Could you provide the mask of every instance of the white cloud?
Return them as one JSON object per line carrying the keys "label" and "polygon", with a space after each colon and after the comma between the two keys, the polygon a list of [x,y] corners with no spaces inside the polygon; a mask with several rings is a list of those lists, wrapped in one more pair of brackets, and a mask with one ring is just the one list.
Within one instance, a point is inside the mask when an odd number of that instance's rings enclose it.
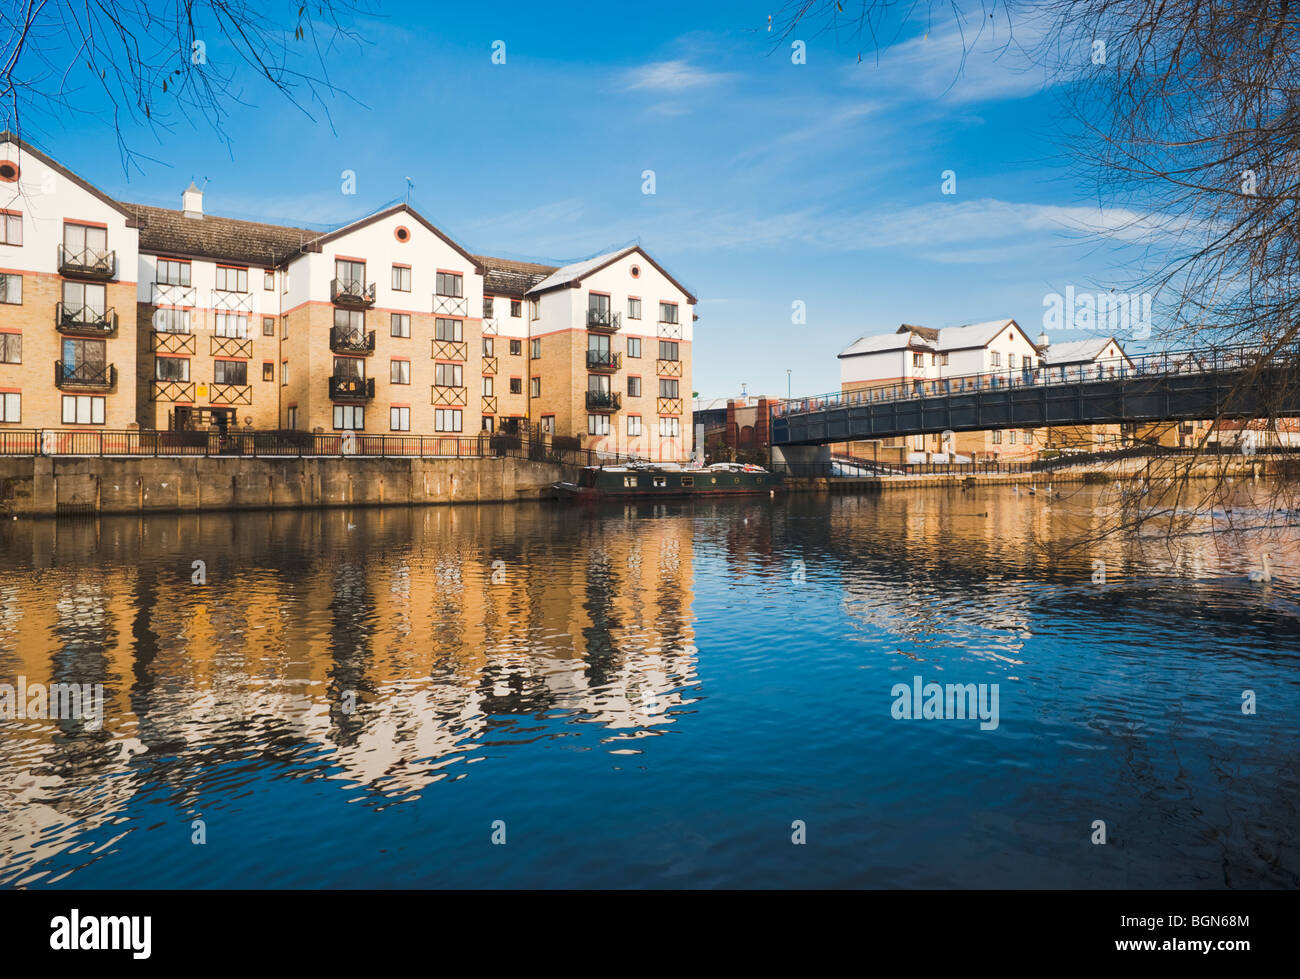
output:
{"label": "white cloud", "polygon": [[692,65],[682,59],[651,63],[629,70],[624,77],[624,90],[648,89],[657,91],[676,92],[718,84],[734,77],[731,73],[710,72]]}

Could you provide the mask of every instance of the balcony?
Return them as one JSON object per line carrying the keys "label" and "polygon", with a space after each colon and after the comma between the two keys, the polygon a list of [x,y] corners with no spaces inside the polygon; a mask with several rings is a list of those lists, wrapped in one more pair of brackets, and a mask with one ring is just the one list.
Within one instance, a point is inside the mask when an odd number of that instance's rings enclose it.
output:
{"label": "balcony", "polygon": [[239,359],[251,359],[253,350],[252,340],[245,337],[231,336],[211,336],[210,341],[210,355],[214,357],[221,357]]}
{"label": "balcony", "polygon": [[431,404],[438,406],[462,407],[467,405],[467,389],[463,387],[436,385],[431,386]]}
{"label": "balcony", "polygon": [[617,332],[621,327],[621,314],[607,309],[597,309],[589,308],[587,312],[587,329],[604,332]]}
{"label": "balcony", "polygon": [[596,412],[617,412],[621,407],[621,394],[613,392],[598,392],[588,390],[586,394],[586,410]]}
{"label": "balcony", "polygon": [[657,325],[657,336],[662,339],[681,339],[683,334],[681,322],[675,321],[664,321],[660,320]]}
{"label": "balcony", "polygon": [[587,370],[592,371],[614,372],[621,368],[621,354],[612,352],[587,350]]}
{"label": "balcony", "polygon": [[682,378],[683,374],[682,362],[679,360],[672,360],[658,359],[656,363],[657,376]]}
{"label": "balcony", "polygon": [[375,286],[373,282],[368,284],[358,280],[349,280],[333,279],[330,285],[331,302],[337,305],[358,308],[367,308],[373,306],[376,299]]}
{"label": "balcony", "polygon": [[481,413],[491,415],[495,415],[497,411],[497,397],[485,395],[481,397]]}
{"label": "balcony", "polygon": [[373,354],[375,350],[375,332],[371,331],[367,334],[363,331],[334,327],[330,334],[330,342],[331,350],[337,353],[350,353]]}
{"label": "balcony", "polygon": [[152,305],[159,306],[190,308],[197,306],[197,292],[196,287],[176,284],[153,282],[152,287]]}
{"label": "balcony", "polygon": [[238,405],[252,406],[252,386],[248,384],[231,384],[215,382],[209,387],[209,398],[210,404],[231,406]]}
{"label": "balcony", "polygon": [[110,280],[114,278],[116,269],[116,252],[89,248],[76,250],[63,245],[58,245],[58,268],[61,275],[102,280]]}
{"label": "balcony", "polygon": [[62,361],[55,361],[55,383],[60,389],[106,391],[115,389],[117,384],[117,372],[114,364],[69,364]]}
{"label": "balcony", "polygon": [[439,294],[435,294],[433,298],[433,314],[438,315],[460,317],[468,316],[468,302],[466,298]]}
{"label": "balcony", "polygon": [[681,398],[658,397],[657,402],[657,413],[661,415],[681,415],[683,412],[683,402]]}
{"label": "balcony", "polygon": [[109,336],[117,331],[117,319],[114,309],[98,309],[90,306],[66,304],[61,302],[56,304],[56,328],[60,333],[89,336]]}
{"label": "balcony", "polygon": [[221,312],[251,314],[253,310],[253,297],[251,293],[231,290],[213,290],[211,294],[211,307],[214,311]]}
{"label": "balcony", "polygon": [[328,380],[330,400],[343,401],[367,401],[374,398],[375,388],[374,378],[365,378],[354,376],[340,377],[332,374]]}

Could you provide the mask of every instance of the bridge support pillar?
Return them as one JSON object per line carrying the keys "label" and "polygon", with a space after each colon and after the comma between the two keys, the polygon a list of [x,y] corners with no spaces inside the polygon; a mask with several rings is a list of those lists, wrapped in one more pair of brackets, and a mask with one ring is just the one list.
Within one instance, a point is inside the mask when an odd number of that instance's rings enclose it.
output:
{"label": "bridge support pillar", "polygon": [[824,445],[771,445],[771,461],[774,466],[787,466],[794,472],[804,467],[829,469],[831,461],[830,444]]}

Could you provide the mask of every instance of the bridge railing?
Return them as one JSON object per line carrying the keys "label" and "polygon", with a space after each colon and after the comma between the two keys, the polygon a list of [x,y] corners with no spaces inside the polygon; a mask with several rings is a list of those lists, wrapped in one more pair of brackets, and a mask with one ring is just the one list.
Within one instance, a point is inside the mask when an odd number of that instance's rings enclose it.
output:
{"label": "bridge railing", "polygon": [[[1067,365],[1039,364],[1031,368],[1005,368],[939,378],[916,378],[893,384],[782,400],[771,405],[770,412],[772,419],[838,408],[916,400],[922,398],[1044,386],[1100,382],[1132,378],[1225,372],[1249,369],[1270,358],[1270,352],[1261,347],[1241,345],[1182,351],[1164,351],[1104,359],[1087,364]],[[1274,362],[1283,356],[1273,351],[1271,357]],[[1285,356],[1295,358],[1295,351],[1288,350]]]}

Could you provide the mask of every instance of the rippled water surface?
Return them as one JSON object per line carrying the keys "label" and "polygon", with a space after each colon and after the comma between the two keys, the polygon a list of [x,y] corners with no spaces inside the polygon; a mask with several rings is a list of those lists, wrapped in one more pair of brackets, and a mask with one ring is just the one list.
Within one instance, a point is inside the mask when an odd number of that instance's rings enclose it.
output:
{"label": "rippled water surface", "polygon": [[[1069,556],[1048,556],[1041,544],[1103,529],[1114,516],[1091,489],[1051,499],[995,490],[572,509],[541,505],[11,522],[0,527],[0,683],[103,683],[104,725],[30,717],[0,720],[0,885],[37,887],[842,886],[1295,887],[1299,882],[1300,552],[1294,530],[1112,537]],[[894,719],[894,686],[922,682],[999,685],[999,726],[984,731],[977,719]],[[1268,551],[1274,581],[1249,581]],[[799,820],[808,842],[791,843]]]}

